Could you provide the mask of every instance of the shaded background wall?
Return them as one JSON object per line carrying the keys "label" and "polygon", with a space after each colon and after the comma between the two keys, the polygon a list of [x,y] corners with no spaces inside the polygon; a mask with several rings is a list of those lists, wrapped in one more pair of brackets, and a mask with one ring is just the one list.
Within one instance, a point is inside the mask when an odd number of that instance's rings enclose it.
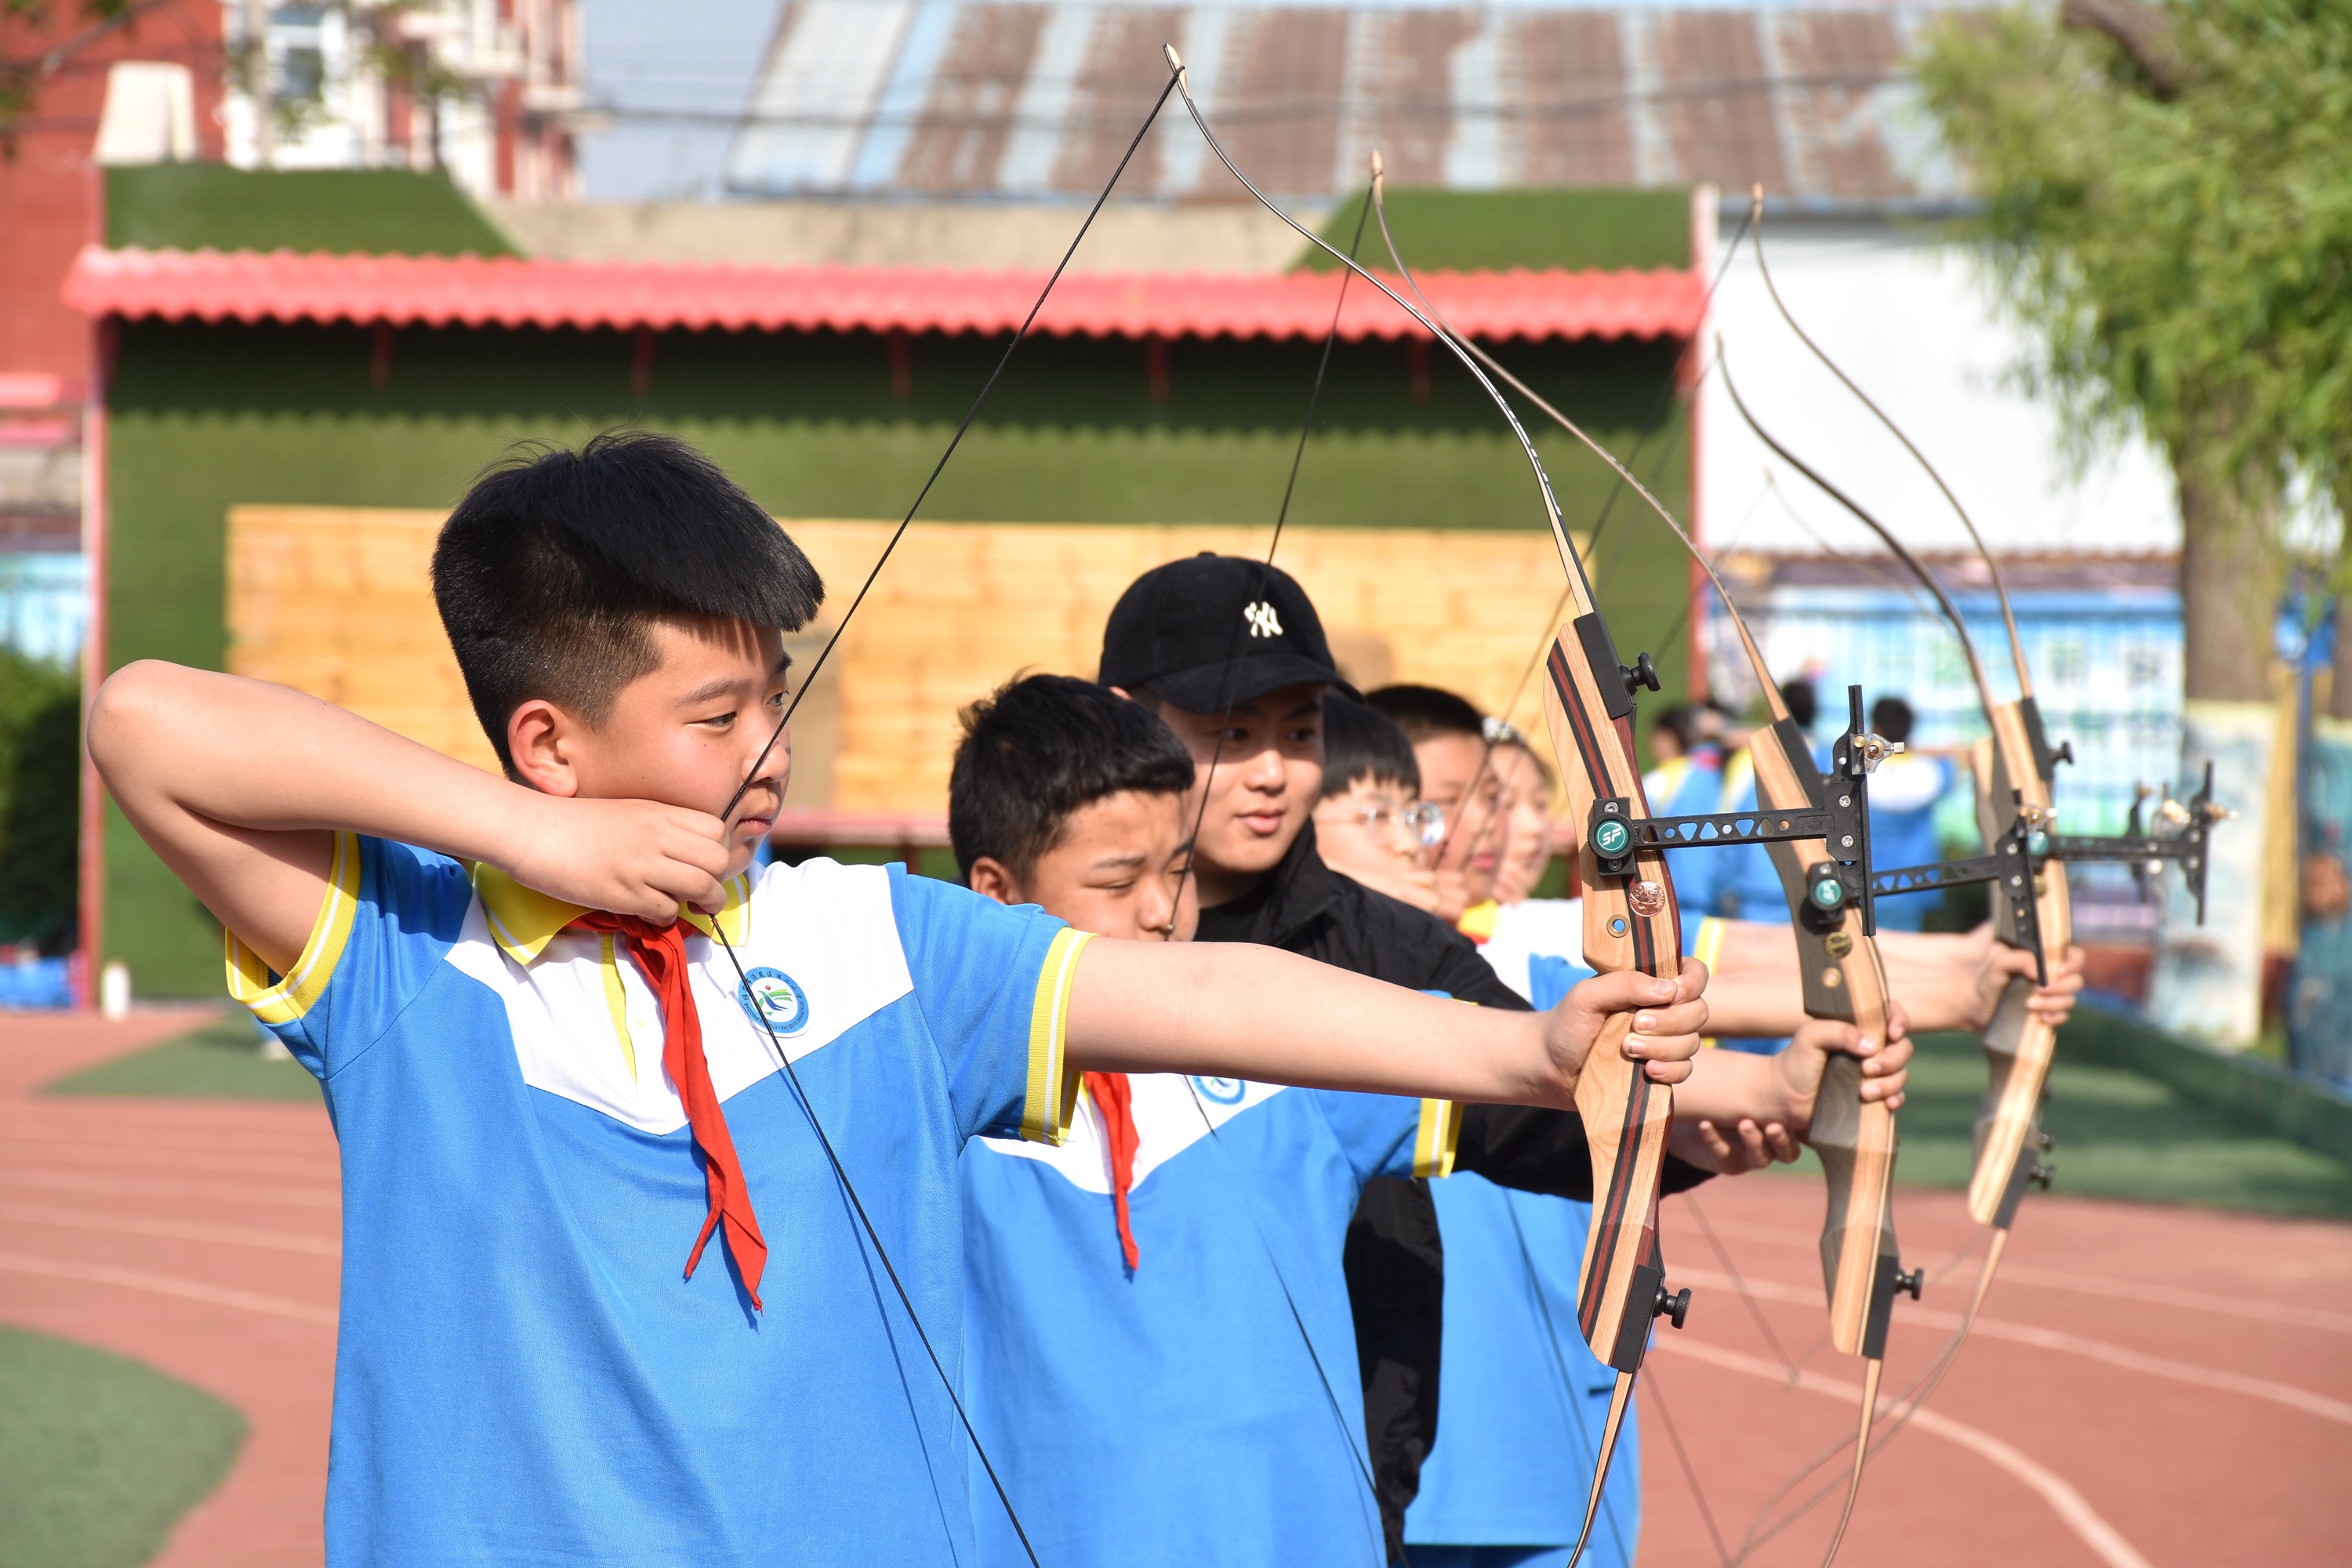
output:
{"label": "shaded background wall", "polygon": [[[633,332],[141,321],[115,328],[109,401],[109,668],[148,656],[217,668],[231,663],[227,569],[231,509],[258,505],[447,509],[478,470],[521,441],[573,442],[616,423],[673,431],[705,447],[769,510],[785,519],[893,520],[901,515],[999,353],[1002,340],[929,334],[895,348],[877,333],[663,332],[644,342]],[[1314,341],[1069,339],[1026,343],[924,509],[926,516],[977,528],[997,523],[1232,525],[1234,549],[1269,538],[1321,344]],[[1402,343],[1338,344],[1289,520],[1299,530],[1454,530],[1524,538],[1539,558],[1494,580],[1506,631],[1478,695],[1500,708],[1544,631],[1544,608],[1517,603],[1557,594],[1548,534],[1528,468],[1486,399],[1458,368]],[[262,174],[168,166],[114,174],[108,237],[119,245],[269,248],[464,250],[504,246],[445,182],[402,174]],[[1398,237],[1455,267],[1510,265],[1601,245],[1606,265],[1684,266],[1691,253],[1685,192],[1598,197],[1600,214],[1560,195],[1396,198]],[[1670,394],[1678,342],[1594,340],[1504,345],[1517,371],[1619,451],[1643,447],[1643,468],[1671,509],[1688,507],[1689,446],[1683,402]],[[109,807],[103,959],[124,959],[143,995],[210,994],[218,986],[217,929]],[[1654,651],[1671,690],[1687,685],[1686,563],[1670,536],[1622,515],[1595,555],[1594,577],[1621,640]],[[1612,476],[1565,437],[1538,437],[1572,528],[1600,517]],[[1480,617],[1475,579],[1448,586],[1460,616]],[[1015,673],[1011,665],[973,674],[981,688]],[[861,573],[834,572],[838,603]],[[1002,610],[1025,613],[1012,582]]]}

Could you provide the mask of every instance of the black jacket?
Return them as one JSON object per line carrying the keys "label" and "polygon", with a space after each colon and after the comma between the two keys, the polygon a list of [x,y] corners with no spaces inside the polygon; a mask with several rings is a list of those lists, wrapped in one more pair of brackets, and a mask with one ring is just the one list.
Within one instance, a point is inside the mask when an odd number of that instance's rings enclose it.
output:
{"label": "black jacket", "polygon": [[[1443,1249],[1433,1201],[1423,1181],[1381,1177],[1366,1184],[1347,1237],[1344,1261],[1357,1338],[1370,1460],[1391,1561],[1402,1561],[1403,1513],[1418,1491],[1419,1470],[1436,1437],[1444,1280]],[[1529,1005],[1498,979],[1470,941],[1444,922],[1333,871],[1319,858],[1310,822],[1282,861],[1244,898],[1202,911],[1197,941],[1258,942],[1385,981],[1500,1008],[1526,1012]],[[1482,1105],[1465,1108],[1454,1167],[1509,1187],[1591,1201],[1591,1169],[1580,1118],[1570,1111]],[[1706,1173],[1670,1157],[1664,1180],[1668,1192],[1696,1184]]]}

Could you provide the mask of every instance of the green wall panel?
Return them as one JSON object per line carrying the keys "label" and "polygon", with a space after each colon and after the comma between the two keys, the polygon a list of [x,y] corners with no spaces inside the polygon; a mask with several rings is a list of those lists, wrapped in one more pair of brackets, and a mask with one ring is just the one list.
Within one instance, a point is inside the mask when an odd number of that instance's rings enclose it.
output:
{"label": "green wall panel", "polygon": [[[613,332],[407,330],[395,334],[388,384],[370,384],[371,332],[362,327],[140,325],[123,330],[110,398],[110,661],[155,657],[215,668],[225,663],[225,514],[236,503],[443,507],[455,502],[474,475],[520,440],[574,442],[615,423],[672,430],[703,447],[769,509],[783,516],[896,517],[905,512],[1002,344],[929,336],[911,344],[912,391],[893,395],[886,344],[870,335],[663,334],[646,395],[630,392],[631,339]],[[1150,397],[1141,344],[1122,341],[1045,340],[1025,346],[924,507],[924,516],[961,521],[1273,523],[1319,344],[1185,341],[1169,346],[1170,395]],[[1532,475],[1491,405],[1456,368],[1432,365],[1420,399],[1402,344],[1339,345],[1289,516],[1292,526],[1543,527]],[[217,994],[218,931],[118,816],[109,821],[105,956],[125,958],[142,995]],[[1671,692],[1685,684],[1685,637],[1656,646],[1682,616],[1685,572],[1672,539],[1622,497],[1593,555],[1592,574],[1627,656],[1650,647]],[[1624,342],[1511,345],[1513,366],[1619,452],[1631,452],[1674,358],[1669,345]],[[1538,437],[1572,529],[1591,530],[1607,500],[1612,476],[1566,437]],[[1672,401],[1640,464],[1669,507],[1687,505],[1687,447]]]}

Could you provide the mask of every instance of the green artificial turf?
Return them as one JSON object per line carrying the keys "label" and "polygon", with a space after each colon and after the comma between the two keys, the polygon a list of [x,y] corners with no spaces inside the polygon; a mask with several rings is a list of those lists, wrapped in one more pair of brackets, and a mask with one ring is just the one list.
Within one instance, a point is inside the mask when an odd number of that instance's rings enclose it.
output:
{"label": "green artificial turf", "polygon": [[109,244],[158,248],[356,253],[515,255],[514,248],[446,174],[396,170],[246,171],[217,163],[184,163],[108,169],[106,211]]}
{"label": "green artificial turf", "polygon": [[[1427,187],[1390,187],[1384,197],[1391,231],[1406,264],[1415,269],[1683,268],[1691,266],[1689,188],[1643,189],[1592,187],[1535,187],[1505,192],[1465,192]],[[1325,241],[1346,253],[1353,238],[1361,205],[1360,187],[1336,204],[1320,234]],[[1357,258],[1386,271],[1386,250],[1376,225],[1367,227]],[[1307,248],[1293,264],[1299,270],[1331,271],[1340,264],[1320,249]]]}
{"label": "green artificial turf", "polygon": [[100,1349],[0,1326],[0,1562],[11,1568],[134,1568],[156,1556],[180,1518],[215,1489],[228,1471],[245,1438],[247,1424],[235,1406],[136,1362]]}
{"label": "green artificial turf", "polygon": [[243,1014],[225,1014],[222,1017],[157,1045],[51,1083],[44,1091],[50,1094],[136,1096],[319,1102],[320,1086],[308,1070],[290,1059],[263,1058],[257,1026]]}
{"label": "green artificial turf", "polygon": [[[2159,1080],[2117,1067],[2070,1059],[2062,1034],[2042,1121],[2054,1146],[2045,1161],[2055,1168],[2054,1194],[2254,1211],[2300,1216],[2352,1217],[2352,1164],[2263,1131],[2231,1111],[2190,1100]],[[1907,1185],[1965,1188],[1971,1165],[1971,1131],[1987,1079],[1982,1052],[1972,1036],[1944,1034],[1920,1037],[1906,1103],[1899,1114],[1898,1180]],[[1797,1170],[1819,1170],[1810,1152]]]}

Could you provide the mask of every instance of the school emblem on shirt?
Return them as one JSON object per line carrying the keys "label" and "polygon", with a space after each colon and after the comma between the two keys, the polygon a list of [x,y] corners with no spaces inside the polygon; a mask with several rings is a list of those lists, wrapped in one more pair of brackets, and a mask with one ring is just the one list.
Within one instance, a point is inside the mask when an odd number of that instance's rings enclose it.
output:
{"label": "school emblem on shirt", "polygon": [[750,970],[738,992],[738,1002],[756,1027],[773,1029],[780,1036],[796,1034],[807,1025],[810,1009],[804,991],[791,976],[777,969],[762,966]]}
{"label": "school emblem on shirt", "polygon": [[1275,606],[1270,602],[1259,601],[1247,605],[1243,612],[1249,627],[1249,635],[1255,638],[1276,638],[1285,635]]}
{"label": "school emblem on shirt", "polygon": [[1246,1093],[1247,1084],[1240,1079],[1194,1076],[1191,1081],[1201,1095],[1216,1104],[1229,1106],[1239,1104]]}

